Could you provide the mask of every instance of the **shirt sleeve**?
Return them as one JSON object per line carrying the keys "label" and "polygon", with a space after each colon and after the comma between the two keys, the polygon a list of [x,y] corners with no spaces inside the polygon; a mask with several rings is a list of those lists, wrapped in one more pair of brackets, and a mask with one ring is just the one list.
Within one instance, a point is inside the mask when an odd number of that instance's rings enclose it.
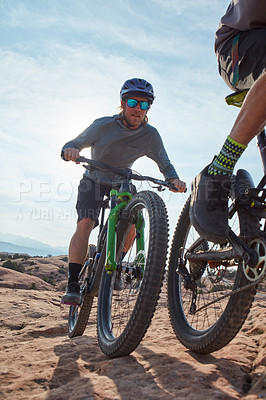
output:
{"label": "shirt sleeve", "polygon": [[97,136],[98,120],[96,120],[87,128],[80,134],[75,138],[64,145],[61,152],[61,157],[64,158],[64,150],[68,148],[74,148],[79,150],[80,151],[85,148],[91,147],[95,143]]}
{"label": "shirt sleeve", "polygon": [[164,175],[165,179],[169,179],[174,178],[180,179],[179,178],[174,167],[171,163],[167,154],[166,150],[165,150],[163,142],[159,133],[155,128],[154,130],[154,134],[153,135],[146,153],[146,156],[150,158],[157,163],[158,166],[161,173]]}

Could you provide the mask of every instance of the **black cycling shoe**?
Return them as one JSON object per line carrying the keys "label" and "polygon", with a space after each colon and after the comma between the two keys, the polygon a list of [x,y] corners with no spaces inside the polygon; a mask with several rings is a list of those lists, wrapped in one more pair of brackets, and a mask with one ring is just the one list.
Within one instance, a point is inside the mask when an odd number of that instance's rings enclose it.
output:
{"label": "black cycling shoe", "polygon": [[231,182],[230,177],[226,175],[208,175],[208,171],[209,165],[192,181],[191,193],[191,200],[189,213],[191,222],[200,235],[207,240],[217,243],[224,243],[229,232],[228,217],[228,199],[230,194]]}
{"label": "black cycling shoe", "polygon": [[81,302],[80,287],[78,283],[76,282],[70,282],[67,287],[65,293],[62,298],[61,302],[65,304],[74,305],[79,305]]}

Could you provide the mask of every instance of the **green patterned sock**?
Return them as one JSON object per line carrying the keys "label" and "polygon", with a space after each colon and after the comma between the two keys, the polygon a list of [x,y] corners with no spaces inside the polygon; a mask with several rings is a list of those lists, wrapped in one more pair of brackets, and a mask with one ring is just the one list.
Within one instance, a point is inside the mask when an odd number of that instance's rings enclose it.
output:
{"label": "green patterned sock", "polygon": [[228,136],[219,154],[215,157],[208,170],[208,175],[216,175],[218,174],[231,176],[233,172],[234,167],[236,163],[246,148],[247,146],[236,142],[235,140]]}

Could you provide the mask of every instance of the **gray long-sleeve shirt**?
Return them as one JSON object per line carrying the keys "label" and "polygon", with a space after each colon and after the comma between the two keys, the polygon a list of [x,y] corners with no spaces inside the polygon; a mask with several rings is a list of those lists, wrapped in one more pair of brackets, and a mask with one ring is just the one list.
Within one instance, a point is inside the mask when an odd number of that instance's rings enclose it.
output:
{"label": "gray long-sleeve shirt", "polygon": [[[170,162],[159,133],[155,128],[148,124],[142,125],[136,129],[132,130],[127,128],[120,119],[120,115],[113,115],[115,116],[104,117],[96,120],[86,129],[74,139],[64,145],[62,149],[62,153],[67,148],[75,148],[79,150],[90,147],[91,149],[91,156],[94,160],[107,163],[118,168],[131,168],[134,162],[139,158],[143,156],[147,156],[156,162],[161,172],[166,179],[175,178],[179,178],[173,166]],[[116,180],[115,174],[107,170],[101,171],[86,171],[86,175],[96,181],[100,181],[106,183]]]}
{"label": "gray long-sleeve shirt", "polygon": [[226,13],[221,19],[215,38],[215,52],[218,53],[221,49],[227,40],[233,36],[239,31],[246,31],[257,28],[266,28],[266,0],[231,0],[231,1],[227,9]]}

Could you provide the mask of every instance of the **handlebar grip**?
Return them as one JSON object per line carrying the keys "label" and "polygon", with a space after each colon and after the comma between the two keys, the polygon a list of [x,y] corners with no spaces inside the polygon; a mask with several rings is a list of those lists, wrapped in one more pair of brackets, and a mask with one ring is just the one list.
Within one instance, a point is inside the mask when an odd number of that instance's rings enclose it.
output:
{"label": "handlebar grip", "polygon": [[84,157],[85,156],[80,156],[74,161],[77,162],[86,162],[89,160]]}

